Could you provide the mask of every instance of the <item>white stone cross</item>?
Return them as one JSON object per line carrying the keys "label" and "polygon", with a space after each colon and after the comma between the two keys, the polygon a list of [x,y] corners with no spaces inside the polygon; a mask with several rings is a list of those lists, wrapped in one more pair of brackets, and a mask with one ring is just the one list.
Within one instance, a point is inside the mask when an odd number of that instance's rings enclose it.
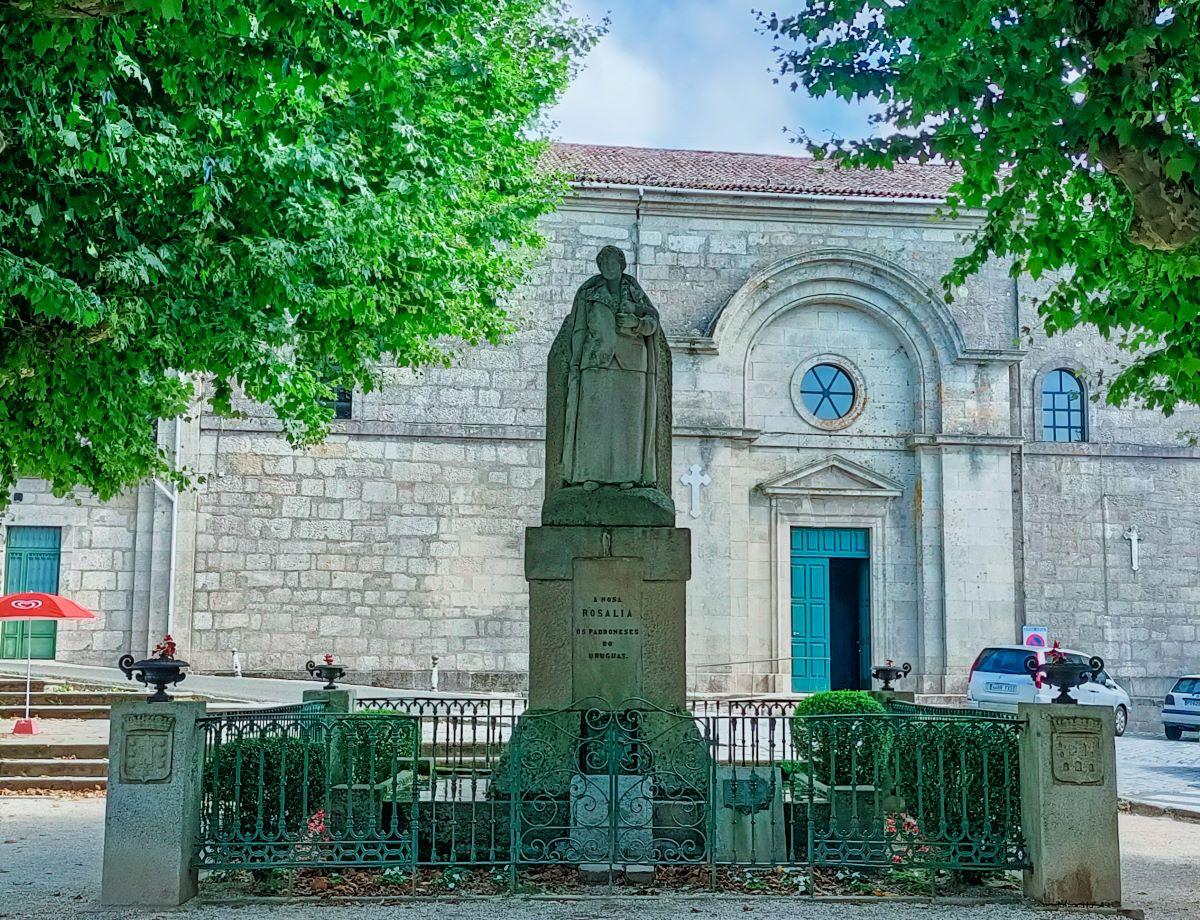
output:
{"label": "white stone cross", "polygon": [[701,514],[701,488],[710,484],[712,480],[709,475],[705,473],[700,464],[693,464],[685,475],[681,477],[680,482],[686,486],[690,487],[690,509],[689,513],[692,518],[699,518]]}
{"label": "white stone cross", "polygon": [[1123,537],[1131,542],[1131,567],[1133,571],[1139,571],[1140,566],[1139,559],[1139,546],[1140,536],[1136,525],[1133,525],[1123,533]]}

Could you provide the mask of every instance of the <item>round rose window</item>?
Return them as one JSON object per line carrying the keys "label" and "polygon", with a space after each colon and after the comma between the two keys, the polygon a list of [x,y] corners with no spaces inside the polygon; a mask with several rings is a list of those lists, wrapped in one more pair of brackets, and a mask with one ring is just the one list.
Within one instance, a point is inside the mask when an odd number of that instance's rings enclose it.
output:
{"label": "round rose window", "polygon": [[834,421],[844,418],[851,412],[855,402],[855,386],[846,371],[834,364],[822,363],[813,366],[806,371],[800,384],[800,393],[804,406],[811,415],[822,421]]}

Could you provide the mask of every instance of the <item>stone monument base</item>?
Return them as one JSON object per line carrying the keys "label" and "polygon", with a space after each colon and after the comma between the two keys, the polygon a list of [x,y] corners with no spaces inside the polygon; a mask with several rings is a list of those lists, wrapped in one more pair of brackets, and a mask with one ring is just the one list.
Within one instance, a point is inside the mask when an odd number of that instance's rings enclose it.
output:
{"label": "stone monument base", "polygon": [[542,511],[542,524],[548,526],[602,526],[614,520],[625,522],[625,526],[650,527],[672,527],[675,519],[675,509],[670,499],[661,490],[650,488],[637,488],[623,489],[614,485],[604,485],[590,491],[580,484],[557,490],[544,503]]}
{"label": "stone monument base", "polygon": [[[524,805],[538,799],[543,810],[563,815],[569,824],[557,845],[583,863],[641,864],[651,850],[665,846],[703,846],[704,811],[711,800],[712,763],[707,743],[686,708],[685,589],[690,573],[690,531],[670,526],[623,526],[585,525],[530,528],[526,531],[525,569],[530,588],[530,708],[519,718],[496,775],[496,795],[519,797]],[[666,515],[671,510],[653,498],[654,490],[582,490],[574,487],[557,492],[554,506],[583,518],[616,502]],[[532,822],[521,844],[542,845],[543,830]]]}
{"label": "stone monument base", "polygon": [[683,710],[686,690],[686,583],[690,575],[690,531],[681,528],[626,526],[545,526],[526,530],[525,571],[530,593],[529,685],[531,709],[621,708],[624,702],[638,700],[663,710]]}

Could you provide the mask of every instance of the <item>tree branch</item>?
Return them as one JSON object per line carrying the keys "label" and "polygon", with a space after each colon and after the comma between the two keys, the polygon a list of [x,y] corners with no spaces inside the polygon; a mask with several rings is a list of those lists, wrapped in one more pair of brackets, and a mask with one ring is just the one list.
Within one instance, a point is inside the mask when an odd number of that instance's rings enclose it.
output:
{"label": "tree branch", "polygon": [[1128,189],[1133,199],[1134,213],[1128,236],[1131,242],[1146,248],[1169,251],[1184,248],[1200,238],[1200,198],[1193,184],[1173,181],[1165,175],[1162,162],[1150,152],[1134,148],[1121,147],[1112,136],[1100,140],[1098,158],[1106,170],[1121,180]]}

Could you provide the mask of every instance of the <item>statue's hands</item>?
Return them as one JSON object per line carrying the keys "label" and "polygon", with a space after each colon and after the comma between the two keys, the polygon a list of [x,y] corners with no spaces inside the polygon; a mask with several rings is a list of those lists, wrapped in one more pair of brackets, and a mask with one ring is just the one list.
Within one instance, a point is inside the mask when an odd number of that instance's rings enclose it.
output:
{"label": "statue's hands", "polygon": [[616,317],[617,331],[629,335],[634,335],[639,326],[640,322],[639,317],[635,314],[627,312],[617,312]]}

